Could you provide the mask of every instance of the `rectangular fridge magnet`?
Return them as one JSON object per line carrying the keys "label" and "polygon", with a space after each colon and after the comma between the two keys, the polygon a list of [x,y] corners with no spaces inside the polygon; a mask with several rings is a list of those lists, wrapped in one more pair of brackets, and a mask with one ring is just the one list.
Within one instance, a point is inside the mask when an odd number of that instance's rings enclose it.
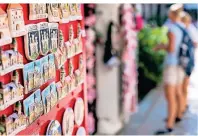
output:
{"label": "rectangular fridge magnet", "polygon": [[25,26],[23,14],[23,9],[21,5],[19,4],[9,4],[7,10],[8,16],[8,20],[10,31],[12,37],[19,37],[25,35],[27,32]]}

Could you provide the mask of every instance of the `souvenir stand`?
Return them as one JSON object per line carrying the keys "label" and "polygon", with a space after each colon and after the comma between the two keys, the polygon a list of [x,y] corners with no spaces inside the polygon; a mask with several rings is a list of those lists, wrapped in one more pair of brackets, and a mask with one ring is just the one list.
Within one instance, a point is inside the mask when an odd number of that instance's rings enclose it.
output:
{"label": "souvenir stand", "polygon": [[87,92],[88,110],[88,131],[90,135],[95,134],[97,131],[97,123],[96,104],[97,95],[96,89],[96,77],[95,73],[96,67],[96,61],[95,63],[96,58],[95,54],[96,32],[94,28],[96,21],[96,17],[95,12],[96,4],[84,4],[84,9],[85,15],[84,13],[85,18],[85,22],[86,40],[85,44],[86,52],[86,58],[87,66],[86,64],[87,74]]}
{"label": "souvenir stand", "polygon": [[83,16],[83,6],[80,4],[0,4],[0,135],[83,135],[88,134],[87,127],[87,100],[86,85],[85,50],[84,45],[85,41],[84,36],[85,36]]}
{"label": "souvenir stand", "polygon": [[123,43],[122,60],[122,90],[123,102],[122,107],[123,105],[123,110],[124,118],[126,122],[129,120],[129,115],[132,113],[136,112],[137,108],[137,65],[136,67],[137,61],[137,54],[136,56],[137,50],[137,34],[136,29],[135,31],[136,26],[133,19],[133,11],[130,4],[123,4],[120,13],[121,11],[121,16],[120,20],[121,26],[121,34],[123,38]]}

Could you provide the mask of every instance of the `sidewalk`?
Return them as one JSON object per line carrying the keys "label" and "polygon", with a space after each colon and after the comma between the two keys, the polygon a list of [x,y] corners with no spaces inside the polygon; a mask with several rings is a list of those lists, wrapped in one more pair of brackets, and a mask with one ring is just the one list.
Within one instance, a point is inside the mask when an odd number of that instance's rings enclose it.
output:
{"label": "sidewalk", "polygon": [[[164,119],[166,118],[167,108],[162,86],[158,88],[157,88],[149,93],[145,99],[140,104],[138,113],[132,115],[130,120],[128,124],[126,125],[121,134],[124,135],[153,135],[155,131],[159,129],[163,129],[165,128],[165,124]],[[195,70],[192,76],[191,77],[191,81],[189,86],[188,101],[189,105],[189,109],[180,123],[176,125],[173,133],[171,134],[180,135],[198,135],[198,65],[196,65]],[[196,59],[197,57],[198,58],[198,52],[197,50]],[[196,64],[198,64],[198,59],[197,58],[197,62]]]}

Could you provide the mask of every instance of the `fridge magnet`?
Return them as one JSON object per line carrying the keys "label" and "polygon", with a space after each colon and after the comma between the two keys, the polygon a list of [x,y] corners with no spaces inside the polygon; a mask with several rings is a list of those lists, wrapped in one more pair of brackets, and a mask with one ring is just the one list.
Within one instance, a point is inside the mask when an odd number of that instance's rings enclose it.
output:
{"label": "fridge magnet", "polygon": [[14,37],[19,37],[25,35],[27,32],[25,27],[23,13],[23,9],[21,5],[19,4],[9,4],[7,9],[8,17],[8,22],[10,30],[11,36]]}
{"label": "fridge magnet", "polygon": [[34,63],[34,88],[37,88],[41,86],[43,82],[42,80],[41,67],[41,61],[40,60],[36,60]]}
{"label": "fridge magnet", "polygon": [[6,115],[2,115],[0,118],[0,125],[1,131],[1,135],[15,135],[26,128],[27,126],[27,118],[22,112],[21,106],[22,107],[20,102],[19,101],[15,103],[14,108],[14,113],[13,113],[7,117]]}
{"label": "fridge magnet", "polygon": [[33,90],[34,88],[34,62],[30,62],[32,63],[29,63],[24,66],[23,73],[24,84],[25,90],[25,94],[27,94]]}
{"label": "fridge magnet", "polygon": [[48,126],[46,134],[48,136],[52,136],[56,135],[57,136],[61,136],[62,135],[62,131],[60,123],[56,120],[51,120],[51,121]]}
{"label": "fridge magnet", "polygon": [[77,98],[75,103],[74,110],[75,123],[79,126],[81,125],[84,119],[84,104],[83,99],[79,97],[80,98]]}
{"label": "fridge magnet", "polygon": [[81,8],[81,4],[76,4],[76,19],[78,20],[82,20]]}
{"label": "fridge magnet", "polygon": [[49,22],[59,22],[60,20],[60,16],[59,7],[57,3],[50,3],[52,4],[47,4],[48,6],[48,18]]}
{"label": "fridge magnet", "polygon": [[45,55],[49,52],[50,48],[49,46],[50,44],[50,34],[49,29],[48,22],[42,22],[38,24],[37,24],[39,31],[40,48],[40,53],[41,55]]}
{"label": "fridge magnet", "polygon": [[64,45],[64,37],[62,31],[63,30],[59,30],[59,49],[61,50],[62,54],[61,60],[63,64],[64,64],[67,59],[67,51],[65,46]]}
{"label": "fridge magnet", "polygon": [[29,20],[31,20],[44,19],[48,17],[47,8],[45,3],[35,4],[31,3],[33,4],[29,4]]}
{"label": "fridge magnet", "polygon": [[23,101],[24,114],[25,114],[28,119],[28,124],[31,124],[33,122],[39,117],[43,114],[43,104],[41,98],[41,92],[39,88],[38,90],[33,93]]}
{"label": "fridge magnet", "polygon": [[65,84],[65,80],[66,74],[64,66],[62,66],[60,70],[60,81],[63,86]]}
{"label": "fridge magnet", "polygon": [[51,98],[51,108],[56,105],[56,104],[58,101],[58,95],[56,90],[56,86],[55,82],[54,82],[50,84],[50,88]]}
{"label": "fridge magnet", "polygon": [[69,75],[71,78],[71,83],[70,81],[71,85],[70,87],[72,87],[69,89],[74,90],[76,86],[74,85],[76,85],[75,82],[74,69],[72,60],[70,58],[69,63]]}
{"label": "fridge magnet", "polygon": [[76,17],[77,13],[77,4],[69,4],[70,10],[70,20],[73,21],[77,19],[77,15]]}
{"label": "fridge magnet", "polygon": [[24,87],[20,84],[19,79],[19,75],[17,71],[13,71],[12,76],[12,82],[9,83],[5,85],[4,86],[2,82],[0,82],[0,95],[1,97],[0,104],[1,102],[0,106],[0,110],[3,110],[16,102],[23,99],[23,91]]}
{"label": "fridge magnet", "polygon": [[86,131],[84,127],[79,127],[77,131],[76,136],[86,136]]}
{"label": "fridge magnet", "polygon": [[81,74],[80,70],[76,70],[75,73],[75,78],[76,82],[75,80],[75,86],[77,86],[81,84],[82,83],[81,78]]}
{"label": "fridge magnet", "polygon": [[67,58],[71,58],[72,57],[72,53],[71,48],[72,50],[71,46],[72,46],[70,42],[68,40],[66,43],[65,41],[66,52],[66,56]]}
{"label": "fridge magnet", "polygon": [[62,57],[63,55],[60,49],[58,48],[59,49],[55,52],[54,56],[55,54],[55,64],[57,69],[60,69],[63,63],[62,61]]}
{"label": "fridge magnet", "polygon": [[8,21],[7,14],[6,12],[1,9],[3,8],[0,8],[0,46],[7,45],[5,44],[9,44],[13,41],[12,40],[9,29],[8,25]]}
{"label": "fridge magnet", "polygon": [[49,112],[51,108],[51,99],[50,86],[47,86],[42,92],[42,99],[43,103],[44,111],[45,114]]}
{"label": "fridge magnet", "polygon": [[28,31],[24,38],[25,48],[25,54],[27,59],[32,60],[36,60],[39,55],[39,45],[40,47],[39,43],[40,43],[39,37],[39,33],[37,24],[28,24],[30,25],[26,25],[27,31]]}
{"label": "fridge magnet", "polygon": [[70,11],[69,4],[67,3],[61,3],[59,4],[60,12],[60,23],[68,23],[70,20]]}
{"label": "fridge magnet", "polygon": [[54,54],[50,54],[48,55],[48,59],[49,67],[48,65],[49,69],[49,79],[54,79],[56,75],[55,62]]}
{"label": "fridge magnet", "polygon": [[49,77],[49,75],[48,64],[49,66],[48,62],[49,64],[48,60],[48,56],[46,56],[40,59],[41,63],[41,72],[43,80],[43,83],[46,83],[48,81]]}
{"label": "fridge magnet", "polygon": [[60,101],[63,97],[62,89],[62,85],[60,81],[56,83],[56,88],[58,96],[58,98]]}
{"label": "fridge magnet", "polygon": [[69,76],[67,76],[65,80],[66,80],[65,86],[66,88],[66,93],[68,93],[72,91],[71,86],[71,77]]}
{"label": "fridge magnet", "polygon": [[49,23],[50,37],[50,47],[49,47],[51,52],[54,53],[55,53],[58,47],[58,23]]}
{"label": "fridge magnet", "polygon": [[83,49],[82,36],[81,27],[80,23],[78,23],[77,32],[77,38],[76,39],[77,41],[75,45],[76,45],[75,48],[76,46],[75,51],[76,49],[76,54],[77,54],[81,53]]}
{"label": "fridge magnet", "polygon": [[15,45],[16,46],[12,49],[11,47],[11,50],[2,51],[1,47],[0,50],[0,76],[4,75],[14,70],[23,68],[24,67],[23,62],[23,57],[17,50],[17,46]]}
{"label": "fridge magnet", "polygon": [[66,109],[63,116],[62,127],[64,136],[65,135],[70,135],[71,136],[73,132],[74,128],[74,114],[73,109],[69,107],[69,108]]}

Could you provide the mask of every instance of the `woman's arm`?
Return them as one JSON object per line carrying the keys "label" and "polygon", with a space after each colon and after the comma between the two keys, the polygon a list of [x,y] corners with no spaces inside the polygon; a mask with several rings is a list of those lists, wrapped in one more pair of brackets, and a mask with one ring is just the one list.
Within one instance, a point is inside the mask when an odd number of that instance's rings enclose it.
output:
{"label": "woman's arm", "polygon": [[170,53],[174,51],[175,49],[175,37],[173,33],[172,32],[168,32],[168,37],[169,41],[167,46],[167,50],[166,48],[167,52],[169,52]]}
{"label": "woman's arm", "polygon": [[175,38],[173,33],[172,32],[168,32],[168,37],[169,41],[168,44],[164,45],[166,44],[161,44],[155,47],[154,50],[154,51],[163,50],[167,51],[168,52],[173,52],[174,50]]}

